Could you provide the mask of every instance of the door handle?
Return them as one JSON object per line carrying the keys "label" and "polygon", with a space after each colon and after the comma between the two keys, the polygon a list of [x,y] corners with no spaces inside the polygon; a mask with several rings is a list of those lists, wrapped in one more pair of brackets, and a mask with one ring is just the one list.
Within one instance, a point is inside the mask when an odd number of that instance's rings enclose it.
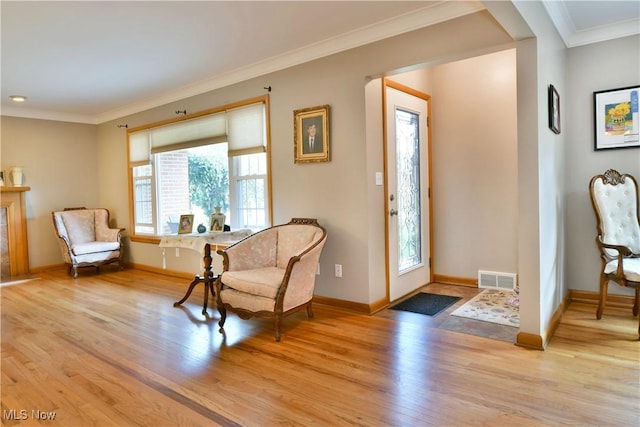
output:
{"label": "door handle", "polygon": [[398,215],[398,211],[394,209],[391,209],[389,212],[390,216]]}

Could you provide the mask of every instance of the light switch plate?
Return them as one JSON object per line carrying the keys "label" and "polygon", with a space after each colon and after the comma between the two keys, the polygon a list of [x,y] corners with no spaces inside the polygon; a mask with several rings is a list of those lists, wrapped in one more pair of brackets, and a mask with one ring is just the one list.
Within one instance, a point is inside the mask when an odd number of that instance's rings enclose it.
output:
{"label": "light switch plate", "polygon": [[376,172],[375,175],[375,185],[380,186],[384,185],[383,184],[383,173],[381,172]]}

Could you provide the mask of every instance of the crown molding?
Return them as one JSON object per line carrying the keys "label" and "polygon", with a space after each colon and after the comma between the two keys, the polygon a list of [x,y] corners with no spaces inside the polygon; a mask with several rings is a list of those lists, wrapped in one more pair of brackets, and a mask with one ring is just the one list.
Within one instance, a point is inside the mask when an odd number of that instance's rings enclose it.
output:
{"label": "crown molding", "polygon": [[576,28],[565,5],[565,1],[543,1],[543,5],[554,25],[558,31],[566,47],[570,48],[614,39],[633,35],[640,34],[640,19],[631,19],[627,21],[610,24],[579,31]]}
{"label": "crown molding", "polygon": [[568,41],[572,34],[576,31],[572,20],[563,1],[543,1],[542,3],[554,25],[559,33],[566,46],[568,46]]}
{"label": "crown molding", "polygon": [[2,106],[0,112],[0,116],[47,120],[88,124],[99,124],[94,116],[68,113],[34,109],[20,107]]}
{"label": "crown molding", "polygon": [[14,115],[22,117],[67,121],[94,124],[100,124],[214,90],[334,54],[415,30],[481,11],[486,8],[477,0],[469,1],[442,1],[408,13],[392,18],[298,49],[221,74],[153,97],[96,115],[88,116],[40,111],[31,111],[25,108],[17,108],[6,114],[6,108],[2,115]]}
{"label": "crown molding", "polygon": [[577,31],[571,34],[565,42],[568,48],[606,41],[639,34],[640,34],[640,19],[634,19],[625,22],[612,24],[591,29],[587,31]]}

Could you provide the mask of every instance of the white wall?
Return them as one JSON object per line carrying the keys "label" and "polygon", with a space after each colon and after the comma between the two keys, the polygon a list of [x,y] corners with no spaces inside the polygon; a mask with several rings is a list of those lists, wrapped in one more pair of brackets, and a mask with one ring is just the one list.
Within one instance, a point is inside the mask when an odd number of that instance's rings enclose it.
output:
{"label": "white wall", "polygon": [[24,185],[32,188],[26,195],[26,202],[30,268],[61,264],[62,259],[55,235],[51,212],[68,207],[95,207],[98,203],[98,168],[97,127],[92,125],[1,116],[1,162],[3,171],[17,165],[24,167]]}
{"label": "white wall", "polygon": [[435,253],[435,274],[476,279],[478,270],[517,273],[517,228],[518,210],[517,135],[516,52],[512,49],[439,66],[432,69],[433,188]]}
{"label": "white wall", "polygon": [[[541,3],[535,2],[518,1],[513,3],[537,38],[520,42],[517,49],[518,61],[518,135],[519,213],[519,260],[521,301],[528,301],[521,306],[521,332],[544,337],[552,317],[567,291],[564,271],[565,249],[565,213],[564,200],[565,188],[564,177],[565,163],[563,146],[566,132],[556,136],[548,127],[547,90],[549,84],[556,86],[562,100],[566,95],[565,83],[566,69],[565,59],[566,48]],[[538,270],[530,268],[538,262]]]}
{"label": "white wall", "polygon": [[[631,86],[640,84],[640,36],[634,36],[570,49],[568,53],[567,68],[568,75],[566,95],[563,99],[564,127],[567,133],[565,148],[567,163],[566,173],[567,183],[566,203],[567,207],[567,279],[569,288],[588,291],[599,292],[600,257],[595,243],[596,229],[596,221],[589,197],[588,186],[591,177],[612,168],[635,176],[638,181],[640,177],[640,148],[604,150],[595,152],[594,147],[594,127],[593,92]],[[631,295],[632,291],[614,284],[610,286],[610,293],[626,294]]]}

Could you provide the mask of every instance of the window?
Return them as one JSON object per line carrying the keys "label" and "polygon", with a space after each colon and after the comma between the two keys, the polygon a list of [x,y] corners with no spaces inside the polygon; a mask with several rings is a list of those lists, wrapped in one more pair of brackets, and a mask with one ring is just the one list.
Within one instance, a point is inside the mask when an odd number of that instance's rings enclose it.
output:
{"label": "window", "polygon": [[260,97],[249,101],[187,116],[169,122],[132,129],[128,132],[129,144],[129,162],[131,190],[131,221],[132,239],[142,240],[176,232],[179,218],[181,214],[194,214],[194,225],[202,224],[209,229],[209,218],[218,206],[226,216],[226,223],[232,230],[249,228],[255,231],[270,226],[270,197],[268,173],[267,97]]}

